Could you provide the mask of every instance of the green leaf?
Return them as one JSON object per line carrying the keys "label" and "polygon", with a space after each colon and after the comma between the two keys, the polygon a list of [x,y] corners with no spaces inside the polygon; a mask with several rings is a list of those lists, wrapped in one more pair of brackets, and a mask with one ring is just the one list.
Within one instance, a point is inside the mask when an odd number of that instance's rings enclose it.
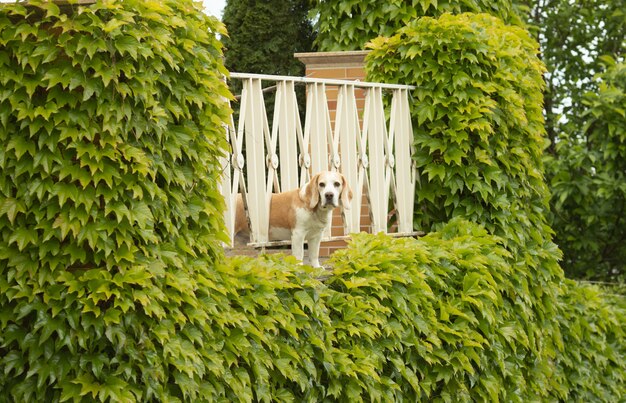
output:
{"label": "green leaf", "polygon": [[122,56],[127,54],[131,56],[135,60],[137,60],[137,56],[138,54],[137,49],[139,45],[139,41],[135,38],[127,35],[123,35],[115,39],[114,46]]}
{"label": "green leaf", "polygon": [[12,225],[16,218],[19,213],[24,213],[27,211],[25,206],[21,200],[13,198],[4,198],[0,204],[0,215],[6,215]]}
{"label": "green leaf", "polygon": [[416,110],[418,118],[418,124],[421,125],[425,123],[426,121],[430,121],[434,120],[435,114],[435,107],[427,102],[422,102],[417,105]]}
{"label": "green leaf", "polygon": [[27,228],[17,228],[9,238],[8,244],[17,243],[18,249],[20,251],[24,250],[27,245],[30,244],[37,245],[38,235],[36,230]]}

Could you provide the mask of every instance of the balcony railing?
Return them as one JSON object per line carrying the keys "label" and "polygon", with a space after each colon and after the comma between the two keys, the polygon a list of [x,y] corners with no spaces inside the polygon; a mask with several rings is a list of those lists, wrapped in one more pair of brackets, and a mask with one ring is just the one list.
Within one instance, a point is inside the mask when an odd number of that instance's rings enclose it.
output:
{"label": "balcony railing", "polygon": [[[243,87],[238,106],[238,122],[232,120],[227,132],[232,149],[231,155],[223,161],[224,175],[221,189],[227,204],[225,220],[232,241],[234,228],[236,197],[239,192],[243,195],[251,228],[250,245],[266,246],[278,243],[268,241],[269,207],[272,194],[300,187],[318,172],[328,170],[341,171],[353,189],[352,209],[341,211],[343,224],[341,232],[326,230],[325,240],[337,239],[366,228],[371,233],[382,232],[400,236],[414,235],[413,217],[416,171],[411,159],[413,134],[409,110],[408,96],[411,86],[354,81],[236,73],[231,73],[230,80],[241,80]],[[262,82],[271,82],[276,88],[273,116],[271,127],[266,111]],[[301,120],[295,85],[306,85],[306,99],[304,125]],[[329,106],[329,91],[337,97],[335,110]],[[357,101],[356,91],[364,94],[364,102]]]}

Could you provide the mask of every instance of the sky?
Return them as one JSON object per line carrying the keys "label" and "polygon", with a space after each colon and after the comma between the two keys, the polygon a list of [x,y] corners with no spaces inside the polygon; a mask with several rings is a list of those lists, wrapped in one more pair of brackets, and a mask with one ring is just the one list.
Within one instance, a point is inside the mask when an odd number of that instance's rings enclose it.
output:
{"label": "sky", "polygon": [[226,1],[227,0],[202,0],[205,10],[208,14],[212,15],[221,19],[222,13],[222,11],[225,5]]}

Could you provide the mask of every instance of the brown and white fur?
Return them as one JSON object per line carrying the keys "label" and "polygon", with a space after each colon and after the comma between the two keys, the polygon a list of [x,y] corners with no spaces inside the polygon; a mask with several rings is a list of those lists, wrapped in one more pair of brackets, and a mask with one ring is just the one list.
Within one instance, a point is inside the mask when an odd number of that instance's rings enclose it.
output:
{"label": "brown and white fur", "polygon": [[[311,266],[320,267],[319,258],[319,248],[324,229],[328,226],[332,219],[333,209],[341,205],[344,209],[349,209],[352,196],[352,192],[344,176],[336,172],[325,171],[317,174],[306,184],[301,188],[272,195],[271,201],[269,223],[269,240],[284,240],[291,239],[292,247],[292,253],[298,260],[303,261],[305,239],[308,243],[308,261]],[[249,232],[248,226],[241,197],[237,201],[235,228],[235,234]]]}

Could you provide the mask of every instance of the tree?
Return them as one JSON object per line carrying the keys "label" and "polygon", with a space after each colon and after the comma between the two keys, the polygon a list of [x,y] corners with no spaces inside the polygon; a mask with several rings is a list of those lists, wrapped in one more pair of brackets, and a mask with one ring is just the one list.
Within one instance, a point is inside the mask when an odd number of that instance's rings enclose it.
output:
{"label": "tree", "polygon": [[317,17],[316,27],[318,31],[317,42],[321,50],[327,51],[364,49],[367,42],[379,36],[392,36],[395,31],[422,16],[438,16],[444,13],[451,13],[456,14],[465,12],[488,13],[498,17],[507,22],[514,24],[522,23],[513,8],[510,0],[487,0],[465,1],[458,0],[446,1],[418,0],[362,0],[358,1],[338,0],[314,0]]}
{"label": "tree", "polygon": [[626,50],[626,21],[623,0],[587,0],[581,1],[559,0],[527,0],[517,2],[517,9],[525,10],[527,20],[541,47],[542,59],[547,69],[545,99],[546,130],[551,141],[550,151],[554,151],[557,137],[561,131],[571,132],[573,128],[583,127],[587,118],[582,112],[585,108],[582,103],[585,93],[598,90],[598,82],[592,78],[603,70],[602,56],[608,55],[618,60],[623,57]]}
{"label": "tree", "polygon": [[[300,76],[304,75],[304,65],[294,57],[294,53],[312,51],[315,36],[311,22],[308,17],[309,0],[228,0],[224,10],[223,21],[229,33],[221,39],[225,47],[225,66],[229,71],[235,72]],[[267,115],[272,116],[274,107],[275,93],[267,93],[264,98]],[[242,84],[240,80],[232,80],[229,84],[231,91],[235,94],[241,94]],[[297,88],[296,92],[299,104],[303,105],[306,94],[304,88]],[[235,116],[238,116],[237,105],[234,104]],[[304,111],[300,111],[303,117]]]}
{"label": "tree", "polygon": [[314,38],[313,28],[308,16],[308,0],[228,0],[224,11],[223,20],[229,34],[222,38],[225,48],[225,65],[229,71],[240,72],[285,75],[302,75],[305,67],[292,55],[296,52],[304,52],[311,51]]}
{"label": "tree", "polygon": [[551,186],[551,224],[556,233],[556,241],[564,253],[563,266],[568,276],[599,280],[624,280],[626,248],[624,226],[621,216],[626,215],[624,200],[624,167],[616,162],[625,141],[618,133],[624,125],[624,99],[619,94],[624,92],[623,65],[616,65],[615,61],[623,61],[626,48],[626,23],[623,0],[588,0],[575,2],[567,0],[532,0],[523,2],[529,24],[541,46],[543,60],[547,68],[544,112],[546,119],[546,129],[550,142],[547,156],[546,175]]}
{"label": "tree", "polygon": [[583,95],[581,102],[583,108],[579,118],[585,125],[578,130],[561,133],[553,156],[547,160],[551,173],[553,222],[556,229],[556,240],[564,253],[563,267],[570,276],[595,280],[625,281],[626,275],[626,64],[612,62],[606,58],[609,63],[607,70],[596,78],[593,83],[599,90]]}

